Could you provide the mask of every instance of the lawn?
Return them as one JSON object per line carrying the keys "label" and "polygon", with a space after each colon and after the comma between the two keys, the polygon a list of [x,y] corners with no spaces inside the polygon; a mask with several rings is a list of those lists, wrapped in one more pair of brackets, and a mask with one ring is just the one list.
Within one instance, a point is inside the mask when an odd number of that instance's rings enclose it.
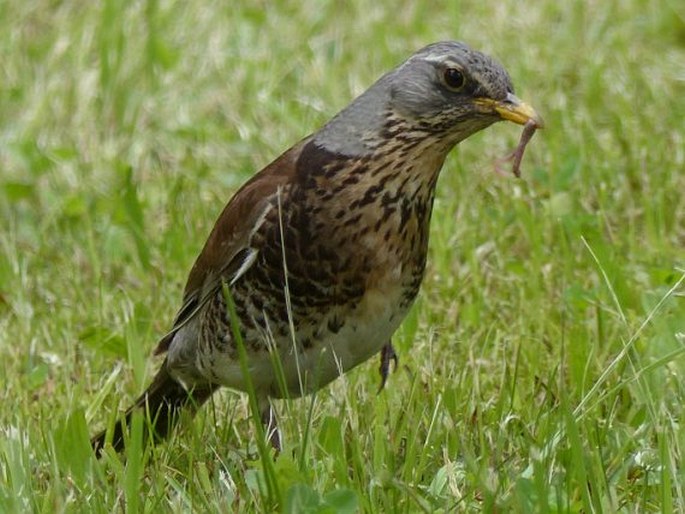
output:
{"label": "lawn", "polygon": [[[0,442],[0,512],[472,512],[685,512],[685,429],[685,185],[685,7],[676,1],[516,1],[292,2],[0,0]],[[109,452],[99,462],[90,453],[89,434],[107,425],[148,383],[160,361],[150,355],[180,305],[184,279],[222,207],[241,183],[302,137],[315,130],[381,75],[426,43],[456,38],[497,57],[512,75],[517,94],[541,112],[547,125],[528,146],[520,179],[495,173],[493,163],[516,145],[521,128],[502,122],[460,144],[444,165],[433,216],[428,269],[418,301],[394,339],[401,363],[380,395],[376,358],[309,398],[277,403],[285,449],[277,459],[259,450],[246,396],[226,390],[155,451],[140,448],[138,419],[125,460]]]}

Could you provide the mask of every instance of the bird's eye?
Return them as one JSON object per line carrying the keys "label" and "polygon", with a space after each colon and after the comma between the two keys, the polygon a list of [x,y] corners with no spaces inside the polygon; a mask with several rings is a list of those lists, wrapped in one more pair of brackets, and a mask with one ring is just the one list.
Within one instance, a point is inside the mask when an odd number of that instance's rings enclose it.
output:
{"label": "bird's eye", "polygon": [[457,90],[461,89],[465,83],[465,78],[463,73],[459,69],[450,67],[444,70],[443,78],[445,83],[450,89]]}

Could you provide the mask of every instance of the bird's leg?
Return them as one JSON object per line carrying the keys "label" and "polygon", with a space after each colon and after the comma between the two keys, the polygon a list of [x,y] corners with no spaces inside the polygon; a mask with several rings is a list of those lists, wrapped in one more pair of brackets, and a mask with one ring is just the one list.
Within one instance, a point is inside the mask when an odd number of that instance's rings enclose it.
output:
{"label": "bird's leg", "polygon": [[268,403],[266,407],[262,411],[261,416],[261,420],[265,430],[265,434],[267,439],[273,448],[276,450],[277,454],[281,452],[281,436],[277,424],[275,413],[270,403]]}
{"label": "bird's leg", "polygon": [[398,365],[398,357],[390,340],[382,348],[381,350],[379,371],[381,376],[381,382],[378,393],[382,391],[386,383],[388,377],[390,366],[390,362],[392,361],[394,365],[394,369],[396,370]]}

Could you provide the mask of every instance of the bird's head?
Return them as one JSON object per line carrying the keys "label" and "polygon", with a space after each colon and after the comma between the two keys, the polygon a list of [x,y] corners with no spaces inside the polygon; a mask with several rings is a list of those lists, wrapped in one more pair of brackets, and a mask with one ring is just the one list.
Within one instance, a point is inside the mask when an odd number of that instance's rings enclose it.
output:
{"label": "bird's head", "polygon": [[453,144],[500,120],[507,120],[523,125],[532,120],[538,129],[543,127],[543,121],[533,108],[524,103],[515,96],[511,79],[503,67],[492,58],[459,42],[439,42],[423,48],[386,76],[390,110],[408,122],[439,136],[444,134]]}
{"label": "bird's head", "polygon": [[498,121],[507,120],[523,125],[532,120],[538,129],[543,127],[543,121],[533,108],[522,102],[514,95],[511,79],[502,66],[492,58],[459,42],[449,41],[435,43],[421,49],[400,65],[386,74],[329,122],[315,137],[317,144],[339,154],[358,155],[370,152],[397,136],[404,140],[433,138],[446,151],[460,141]]}

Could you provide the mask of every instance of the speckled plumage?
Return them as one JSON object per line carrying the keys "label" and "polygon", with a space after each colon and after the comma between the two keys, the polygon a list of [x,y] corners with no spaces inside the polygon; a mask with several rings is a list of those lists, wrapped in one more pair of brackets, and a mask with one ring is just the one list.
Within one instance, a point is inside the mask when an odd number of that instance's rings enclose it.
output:
{"label": "speckled plumage", "polygon": [[[417,295],[425,270],[430,220],[437,178],[447,154],[459,141],[503,118],[520,123],[537,115],[514,96],[509,76],[494,60],[457,42],[445,42],[428,46],[384,76],[319,131],[299,142],[245,184],[227,204],[191,271],[184,293],[184,301],[170,333],[161,340],[156,352],[167,354],[155,381],[128,412],[146,405],[157,418],[154,436],[164,437],[175,419],[177,410],[185,406],[198,407],[221,385],[245,391],[245,383],[228,319],[223,287],[228,286],[248,354],[251,379],[262,404],[267,407],[269,398],[297,397],[319,389],[341,374],[381,352],[382,385],[386,379],[389,362],[397,357],[389,341]],[[111,441],[118,450],[123,446],[122,427],[117,425]],[[274,355],[281,361],[284,385],[273,368]],[[92,439],[98,452],[105,442],[104,432]],[[448,82],[463,77],[463,85]]]}

